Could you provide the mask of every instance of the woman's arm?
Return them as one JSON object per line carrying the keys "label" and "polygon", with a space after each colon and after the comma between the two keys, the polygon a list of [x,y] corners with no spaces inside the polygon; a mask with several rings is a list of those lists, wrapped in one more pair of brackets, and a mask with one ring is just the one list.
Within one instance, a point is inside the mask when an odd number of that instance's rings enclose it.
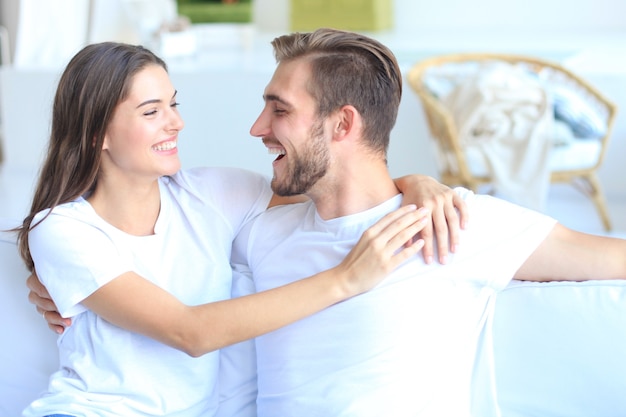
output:
{"label": "woman's arm", "polygon": [[440,263],[446,264],[449,250],[453,254],[460,243],[460,230],[465,228],[469,221],[469,213],[465,201],[453,190],[428,176],[415,174],[398,178],[394,180],[397,187],[404,195],[404,203],[428,208],[432,214],[432,222],[428,222],[420,234],[425,243],[422,254],[426,263],[432,263],[434,256],[434,245],[436,237],[438,259]]}
{"label": "woman's arm", "polygon": [[[123,328],[146,335],[194,356],[198,356],[225,346],[261,335],[291,323],[341,301],[371,289],[401,263],[418,252],[424,244],[421,240],[413,242],[413,238],[429,219],[428,209],[416,210],[415,206],[406,206],[386,216],[365,232],[355,247],[337,267],[281,287],[244,297],[196,306],[187,306],[162,289],[132,272],[125,273],[104,285],[83,301],[85,306],[108,321]],[[57,332],[60,324],[57,313],[46,313],[44,317]],[[50,305],[48,300],[42,305],[38,301],[43,299],[30,296],[31,301],[35,301],[40,311],[47,311]],[[28,283],[31,288],[33,280],[31,276]]]}
{"label": "woman's arm", "polygon": [[[434,247],[436,242],[439,263],[446,264],[449,250],[453,254],[460,242],[460,230],[465,228],[469,220],[469,213],[465,201],[453,190],[429,176],[413,174],[394,179],[396,186],[404,195],[404,204],[414,204],[418,207],[426,207],[432,214],[432,222],[428,222],[420,233],[420,237],[424,240],[424,246],[422,254],[426,263],[432,263],[434,256]],[[307,197],[302,195],[287,197],[278,196],[274,194],[267,208],[280,205],[297,203],[307,201]]]}

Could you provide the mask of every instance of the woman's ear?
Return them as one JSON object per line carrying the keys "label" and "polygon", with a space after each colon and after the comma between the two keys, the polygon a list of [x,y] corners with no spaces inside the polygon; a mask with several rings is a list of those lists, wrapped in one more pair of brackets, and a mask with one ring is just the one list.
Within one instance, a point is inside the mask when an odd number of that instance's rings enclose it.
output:
{"label": "woman's ear", "polygon": [[[102,150],[104,150],[108,149],[108,136],[106,133],[105,135],[102,142]],[[97,143],[97,140],[94,136],[93,142],[93,146],[95,147]]]}

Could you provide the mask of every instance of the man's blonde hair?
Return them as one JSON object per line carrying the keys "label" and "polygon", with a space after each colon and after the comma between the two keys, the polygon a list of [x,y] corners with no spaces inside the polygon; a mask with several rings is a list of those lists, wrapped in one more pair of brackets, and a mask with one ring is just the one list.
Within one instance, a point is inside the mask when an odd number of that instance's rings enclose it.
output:
{"label": "man's blonde hair", "polygon": [[402,91],[402,78],[398,63],[390,49],[373,39],[357,33],[325,28],[308,33],[295,33],[278,37],[271,42],[277,62],[288,61],[305,57],[311,62],[312,77],[308,89],[318,105],[318,114],[322,119],[345,105],[353,105],[360,113],[364,122],[364,139],[372,150],[386,154],[391,130],[395,124]]}

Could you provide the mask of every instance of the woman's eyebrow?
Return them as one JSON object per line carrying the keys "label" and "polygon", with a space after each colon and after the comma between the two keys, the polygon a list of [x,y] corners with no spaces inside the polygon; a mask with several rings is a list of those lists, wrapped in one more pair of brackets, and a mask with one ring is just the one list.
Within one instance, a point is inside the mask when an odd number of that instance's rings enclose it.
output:
{"label": "woman's eyebrow", "polygon": [[[139,108],[145,105],[150,104],[163,102],[159,99],[149,99],[151,100],[147,100],[139,104],[136,108]],[[172,99],[174,99],[175,98],[177,94],[177,90],[176,89],[173,95],[172,94]]]}
{"label": "woman's eyebrow", "polygon": [[162,102],[162,100],[158,99],[149,99],[151,100],[147,100],[139,104],[136,108],[140,108],[141,107],[149,104],[158,103]]}

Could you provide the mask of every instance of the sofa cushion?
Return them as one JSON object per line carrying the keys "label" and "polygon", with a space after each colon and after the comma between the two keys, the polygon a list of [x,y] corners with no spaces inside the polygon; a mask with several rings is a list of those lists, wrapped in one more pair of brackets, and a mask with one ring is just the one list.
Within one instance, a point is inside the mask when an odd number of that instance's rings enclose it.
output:
{"label": "sofa cushion", "polygon": [[622,415],[626,409],[626,359],[626,344],[626,280],[620,281],[554,282],[546,283],[514,282],[498,295],[493,325],[493,355],[497,396],[503,417],[526,417],[530,416],[553,417],[559,416],[578,417],[601,416],[605,417]]}

